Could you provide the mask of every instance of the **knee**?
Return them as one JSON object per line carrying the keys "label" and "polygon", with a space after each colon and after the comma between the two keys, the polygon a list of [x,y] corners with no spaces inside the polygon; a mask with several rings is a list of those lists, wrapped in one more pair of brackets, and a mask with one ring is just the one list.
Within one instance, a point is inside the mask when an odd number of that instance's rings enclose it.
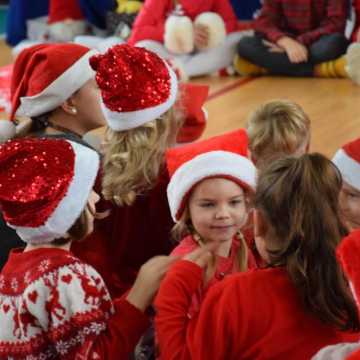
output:
{"label": "knee", "polygon": [[257,37],[253,36],[246,36],[242,38],[241,38],[237,46],[237,52],[240,56],[247,57],[251,56],[259,47],[259,40]]}
{"label": "knee", "polygon": [[313,63],[318,63],[335,59],[339,57],[345,53],[348,45],[348,41],[344,35],[339,33],[324,36],[317,41],[310,49],[311,56]]}

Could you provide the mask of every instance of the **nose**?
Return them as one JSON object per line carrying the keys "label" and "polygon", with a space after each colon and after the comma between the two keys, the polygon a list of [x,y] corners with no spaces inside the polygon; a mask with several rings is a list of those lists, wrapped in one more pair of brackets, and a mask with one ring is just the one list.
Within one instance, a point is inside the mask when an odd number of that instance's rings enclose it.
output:
{"label": "nose", "polygon": [[217,219],[225,219],[229,217],[230,216],[228,207],[226,206],[219,206],[216,212],[215,217]]}

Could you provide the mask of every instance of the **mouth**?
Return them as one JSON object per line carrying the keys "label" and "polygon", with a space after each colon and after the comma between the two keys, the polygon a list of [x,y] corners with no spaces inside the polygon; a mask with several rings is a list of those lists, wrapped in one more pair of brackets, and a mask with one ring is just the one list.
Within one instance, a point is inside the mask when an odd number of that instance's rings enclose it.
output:
{"label": "mouth", "polygon": [[230,229],[234,227],[234,225],[218,225],[214,226],[214,225],[210,227],[211,229],[218,230],[225,230]]}

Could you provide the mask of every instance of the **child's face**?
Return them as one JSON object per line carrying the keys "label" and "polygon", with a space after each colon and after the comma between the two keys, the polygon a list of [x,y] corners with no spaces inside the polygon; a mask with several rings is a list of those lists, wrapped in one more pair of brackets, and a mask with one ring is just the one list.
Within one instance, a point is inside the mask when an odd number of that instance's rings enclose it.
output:
{"label": "child's face", "polygon": [[245,194],[242,188],[234,182],[223,178],[215,178],[213,179],[207,179],[198,184],[195,188],[189,200],[189,210],[192,223],[197,232],[205,242],[216,242],[220,244],[224,242],[231,241],[236,232],[244,225],[247,219],[247,210]]}
{"label": "child's face", "polygon": [[360,228],[360,191],[351,186],[343,180],[343,185],[342,189],[340,193],[340,206],[343,213],[346,221],[352,230],[353,229]]}

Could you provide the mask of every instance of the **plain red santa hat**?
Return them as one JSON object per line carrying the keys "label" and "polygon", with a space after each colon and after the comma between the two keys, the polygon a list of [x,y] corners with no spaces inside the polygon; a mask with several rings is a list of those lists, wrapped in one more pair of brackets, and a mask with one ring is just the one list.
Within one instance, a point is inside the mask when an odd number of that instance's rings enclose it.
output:
{"label": "plain red santa hat", "polygon": [[245,130],[241,129],[236,131],[231,132],[202,141],[176,148],[168,150],[166,156],[168,170],[171,177],[167,190],[167,193],[171,214],[175,222],[179,220],[184,210],[187,199],[193,189],[198,183],[207,178],[220,177],[227,178],[237,183],[245,189],[252,191],[254,190],[256,181],[256,169],[252,162],[247,158],[248,148],[247,150],[248,140]]}

